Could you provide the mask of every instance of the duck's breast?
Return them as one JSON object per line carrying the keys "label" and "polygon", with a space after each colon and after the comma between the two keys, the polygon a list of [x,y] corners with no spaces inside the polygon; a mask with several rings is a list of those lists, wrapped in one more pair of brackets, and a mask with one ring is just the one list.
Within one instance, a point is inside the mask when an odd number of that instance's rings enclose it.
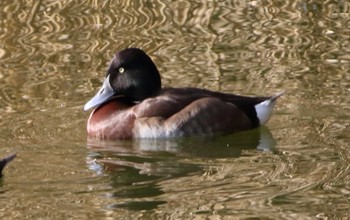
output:
{"label": "duck's breast", "polygon": [[135,120],[135,116],[133,112],[130,104],[127,104],[113,100],[96,109],[91,113],[88,122],[87,127],[88,137],[94,137],[104,139],[125,139],[132,138],[132,132]]}

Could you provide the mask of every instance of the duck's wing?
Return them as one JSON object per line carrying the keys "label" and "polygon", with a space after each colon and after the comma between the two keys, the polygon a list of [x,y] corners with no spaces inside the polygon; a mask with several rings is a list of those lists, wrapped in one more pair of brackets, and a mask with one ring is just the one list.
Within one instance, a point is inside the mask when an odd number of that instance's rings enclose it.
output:
{"label": "duck's wing", "polygon": [[273,109],[278,98],[284,94],[284,92],[277,93],[276,95],[270,96],[260,96],[256,97],[246,96],[242,96],[233,94],[223,93],[206,90],[200,90],[200,93],[204,94],[205,92],[209,96],[219,98],[219,99],[230,103],[236,106],[240,109],[245,113],[252,123],[254,127],[260,126],[266,124],[270,118],[272,114]]}
{"label": "duck's wing", "polygon": [[255,105],[269,99],[270,98],[257,98],[245,97],[219,93],[213,95],[211,91],[194,89],[173,89],[165,92],[153,98],[147,99],[135,106],[134,111],[136,116],[135,125],[135,136],[140,137],[157,137],[184,136],[219,133],[228,133],[250,129],[260,125],[255,108]]}
{"label": "duck's wing", "polygon": [[[281,92],[275,95],[271,96],[254,96],[256,97],[248,96],[244,96],[227,93],[217,92],[203,89],[193,88],[188,88],[174,89],[170,88],[164,92],[166,95],[177,97],[175,96],[188,97],[192,101],[198,100],[198,99],[211,97],[212,98],[216,98],[224,102],[230,103],[235,106],[239,109],[248,117],[251,122],[253,127],[258,127],[258,126],[266,124],[270,118],[277,99],[285,93]],[[181,100],[183,98],[178,98]]]}

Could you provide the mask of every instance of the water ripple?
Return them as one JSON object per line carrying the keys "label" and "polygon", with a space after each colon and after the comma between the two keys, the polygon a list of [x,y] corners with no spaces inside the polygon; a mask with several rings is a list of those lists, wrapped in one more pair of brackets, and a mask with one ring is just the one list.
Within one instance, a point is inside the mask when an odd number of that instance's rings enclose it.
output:
{"label": "water ripple", "polygon": [[[349,121],[350,61],[349,50],[350,4],[345,1],[249,1],[234,0],[204,2],[199,0],[189,1],[152,0],[148,1],[111,0],[53,1],[18,1],[1,0],[0,6],[0,120],[2,149],[11,150],[14,145],[27,155],[14,166],[20,178],[49,178],[51,182],[57,179],[56,172],[70,170],[70,165],[77,160],[70,155],[85,159],[85,123],[87,114],[81,111],[84,102],[95,93],[110,59],[117,50],[127,47],[140,47],[146,50],[155,61],[161,72],[165,86],[193,86],[252,95],[273,93],[282,90],[288,90],[278,103],[276,114],[268,124],[277,142],[278,154],[263,153],[248,149],[236,153],[227,151],[227,146],[222,142],[214,142],[220,145],[210,151],[198,150],[188,147],[184,154],[172,156],[182,145],[152,145],[155,149],[163,147],[168,150],[164,160],[157,160],[158,156],[135,156],[133,151],[128,152],[117,160],[110,160],[116,156],[102,160],[111,170],[88,184],[81,184],[88,189],[84,192],[64,188],[74,201],[79,199],[79,210],[84,214],[108,213],[113,217],[140,215],[152,218],[184,218],[190,216],[197,218],[211,218],[236,216],[245,218],[262,217],[279,219],[284,218],[338,218],[348,216],[349,180]],[[58,192],[62,186],[48,190],[46,182],[42,183],[38,196],[32,197],[32,187],[25,198],[16,199],[23,188],[23,181],[15,180],[22,183],[11,187],[3,196],[9,195],[8,207],[24,206],[20,210],[32,210],[34,202],[44,208],[36,218],[46,218],[58,210],[69,210],[62,203],[67,197]],[[40,202],[49,203],[47,198],[56,198],[61,201],[57,206],[43,206]],[[141,212],[119,211],[126,208],[142,208],[142,204],[150,208]],[[115,186],[119,175],[130,185],[119,188]],[[28,159],[35,161],[33,166],[41,170],[37,173],[28,171]],[[10,174],[3,187],[13,183]],[[167,172],[172,171],[173,178],[166,178]],[[51,160],[57,152],[58,156],[53,164]],[[50,162],[48,169],[42,166]],[[204,143],[196,143],[200,148]],[[78,154],[74,150],[84,151]],[[203,158],[209,153],[211,157]]]}

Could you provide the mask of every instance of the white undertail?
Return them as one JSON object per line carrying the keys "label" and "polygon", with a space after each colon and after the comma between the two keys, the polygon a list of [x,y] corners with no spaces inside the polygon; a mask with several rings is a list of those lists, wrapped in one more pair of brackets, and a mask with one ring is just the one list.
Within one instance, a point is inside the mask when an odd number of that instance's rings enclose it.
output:
{"label": "white undertail", "polygon": [[263,125],[267,123],[270,118],[272,114],[273,108],[276,102],[276,100],[285,92],[282,92],[278,94],[271,97],[271,98],[260,103],[255,105],[255,111],[256,109],[258,120],[259,118],[260,125]]}

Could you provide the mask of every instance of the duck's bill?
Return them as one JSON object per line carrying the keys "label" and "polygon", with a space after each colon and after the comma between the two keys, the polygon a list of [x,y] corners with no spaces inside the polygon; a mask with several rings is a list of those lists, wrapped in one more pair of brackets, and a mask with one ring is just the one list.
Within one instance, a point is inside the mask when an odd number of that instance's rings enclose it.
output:
{"label": "duck's bill", "polygon": [[101,88],[93,98],[86,103],[84,107],[84,111],[86,111],[92,108],[94,108],[104,103],[114,96],[115,93],[113,89],[110,84],[109,79],[109,74],[105,79]]}

